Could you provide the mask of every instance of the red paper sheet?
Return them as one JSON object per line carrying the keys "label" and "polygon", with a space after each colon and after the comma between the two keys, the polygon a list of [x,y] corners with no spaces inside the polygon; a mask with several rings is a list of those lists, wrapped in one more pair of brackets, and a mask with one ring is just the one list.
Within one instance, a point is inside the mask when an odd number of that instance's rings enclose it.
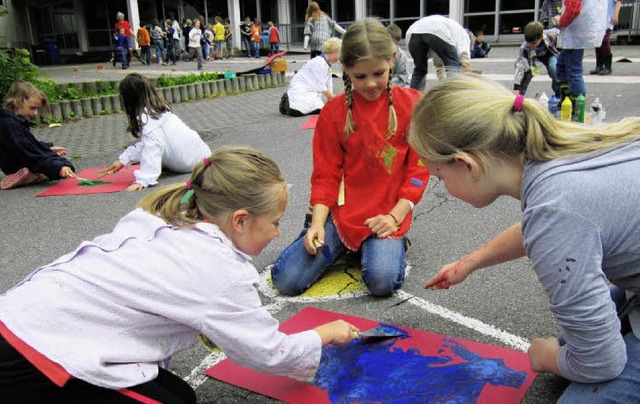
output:
{"label": "red paper sheet", "polygon": [[315,129],[319,115],[312,115],[305,121],[301,127],[301,130],[310,129]]}
{"label": "red paper sheet", "polygon": [[[304,403],[356,402],[444,402],[519,403],[533,382],[536,374],[530,370],[527,353],[481,343],[450,337],[414,329],[398,327],[408,333],[407,337],[371,342],[356,341],[346,347],[325,347],[321,364],[313,384],[301,382],[285,377],[262,374],[234,364],[228,359],[204,371],[207,375],[228,383],[287,402]],[[281,324],[280,330],[287,334],[308,330],[326,322],[343,319],[355,325],[362,331],[378,326],[378,322],[366,319],[308,307]],[[333,360],[324,361],[325,357]]]}
{"label": "red paper sheet", "polygon": [[[139,166],[128,166],[113,174],[102,177],[101,181],[109,182],[109,184],[104,184],[92,186],[78,186],[79,180],[74,178],[69,178],[62,180],[57,184],[42,192],[36,195],[37,197],[46,196],[53,196],[76,195],[88,194],[109,193],[122,191],[135,181],[133,172],[140,167]],[[107,167],[101,168],[91,168],[75,174],[80,177],[93,180],[100,176],[99,172],[104,171]]]}

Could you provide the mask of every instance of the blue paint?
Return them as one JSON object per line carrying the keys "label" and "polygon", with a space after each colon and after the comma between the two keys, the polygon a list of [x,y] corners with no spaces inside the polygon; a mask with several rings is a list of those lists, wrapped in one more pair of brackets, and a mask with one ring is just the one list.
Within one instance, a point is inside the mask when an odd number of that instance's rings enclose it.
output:
{"label": "blue paint", "polygon": [[412,184],[416,186],[421,187],[423,186],[423,181],[420,180],[416,178],[412,178],[411,181]]}
{"label": "blue paint", "polygon": [[[437,356],[423,356],[418,349],[405,350],[394,346],[398,341],[409,337],[408,335],[388,340],[378,340],[374,344],[367,339],[357,340],[346,346],[324,346],[319,368],[313,384],[327,391],[332,403],[370,402],[399,403],[467,403],[477,401],[484,386],[488,383],[496,386],[521,387],[528,375],[524,372],[509,369],[501,358],[485,358],[467,349],[461,344],[449,338],[442,338],[442,348]],[[396,331],[400,329],[386,325]]]}

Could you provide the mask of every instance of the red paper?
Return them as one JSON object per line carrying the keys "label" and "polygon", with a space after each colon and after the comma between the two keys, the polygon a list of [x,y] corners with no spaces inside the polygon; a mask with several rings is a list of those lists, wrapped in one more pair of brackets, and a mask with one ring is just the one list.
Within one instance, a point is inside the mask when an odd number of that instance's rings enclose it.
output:
{"label": "red paper", "polygon": [[[353,364],[340,370],[323,369],[325,362],[321,363],[314,385],[279,376],[266,375],[234,364],[228,359],[206,370],[206,374],[227,383],[287,402],[304,403],[357,402],[442,402],[519,403],[533,382],[536,374],[530,370],[527,353],[495,346],[446,336],[409,328],[397,327],[407,332],[409,337],[378,342],[382,355],[389,355],[389,359],[366,363],[364,353],[356,362],[368,373],[355,383],[360,390],[346,394],[333,386],[329,390],[318,387],[339,373],[355,373]],[[364,330],[379,326],[378,322],[366,319],[308,307],[281,324],[280,330],[287,334],[303,331],[334,320],[343,319]],[[358,349],[356,345],[364,342],[357,342],[344,347],[330,347],[329,349],[342,349],[341,354],[333,358],[348,361],[348,352]],[[416,366],[409,372],[400,368],[408,362],[415,362]],[[335,384],[351,385],[352,381],[342,382],[336,377]],[[352,395],[364,393],[369,396],[354,399]],[[425,391],[424,384],[432,385],[432,391]],[[464,379],[470,373],[476,378]],[[406,360],[397,360],[397,355],[401,355]],[[369,371],[373,366],[380,370]],[[371,377],[382,375],[379,380]]]}
{"label": "red paper", "polygon": [[315,129],[319,115],[312,115],[305,121],[301,127],[302,130],[309,129]]}
{"label": "red paper", "polygon": [[[101,181],[109,182],[109,184],[104,184],[92,186],[78,186],[79,180],[75,178],[69,178],[62,180],[57,184],[35,196],[53,196],[76,195],[88,194],[109,193],[122,191],[135,181],[133,172],[140,167],[136,166],[128,166],[113,174],[100,178]],[[91,168],[75,174],[79,177],[91,180],[98,179],[96,178],[103,174],[99,172],[106,170],[108,167],[101,168]]]}

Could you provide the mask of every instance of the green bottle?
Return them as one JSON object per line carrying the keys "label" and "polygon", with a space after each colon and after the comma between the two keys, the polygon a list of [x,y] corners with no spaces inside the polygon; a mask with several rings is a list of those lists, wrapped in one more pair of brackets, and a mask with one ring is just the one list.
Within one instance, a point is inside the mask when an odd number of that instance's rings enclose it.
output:
{"label": "green bottle", "polygon": [[575,118],[577,122],[584,123],[585,121],[586,102],[585,98],[583,94],[579,94],[576,100],[575,110],[576,114],[575,113]]}

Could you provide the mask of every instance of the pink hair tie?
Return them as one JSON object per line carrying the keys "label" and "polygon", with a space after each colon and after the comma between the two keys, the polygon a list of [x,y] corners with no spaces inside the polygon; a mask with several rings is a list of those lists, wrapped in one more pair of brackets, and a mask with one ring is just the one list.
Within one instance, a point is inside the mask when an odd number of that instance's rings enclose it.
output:
{"label": "pink hair tie", "polygon": [[513,110],[514,112],[518,112],[522,111],[525,96],[521,94],[517,94],[519,95],[516,95],[513,105]]}
{"label": "pink hair tie", "polygon": [[204,165],[207,167],[210,165],[210,162],[208,158],[206,156],[203,160]]}
{"label": "pink hair tie", "polygon": [[192,188],[192,185],[190,181],[188,179],[185,184],[186,184],[186,188],[189,190],[193,189]]}

